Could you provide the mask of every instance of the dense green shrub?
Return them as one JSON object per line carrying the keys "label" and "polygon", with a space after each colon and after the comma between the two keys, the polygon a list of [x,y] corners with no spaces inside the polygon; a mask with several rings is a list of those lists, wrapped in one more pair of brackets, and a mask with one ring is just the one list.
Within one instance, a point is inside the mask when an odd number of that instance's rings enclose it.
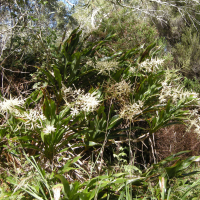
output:
{"label": "dense green shrub", "polygon": [[191,79],[195,78],[199,79],[198,78],[200,74],[200,64],[199,60],[200,50],[200,45],[199,38],[198,34],[194,32],[192,28],[187,28],[182,35],[179,43],[176,44],[173,50],[173,54],[175,59],[175,66],[180,69],[184,76]]}
{"label": "dense green shrub", "polygon": [[[154,26],[150,26],[150,24],[147,19],[142,20],[136,15],[132,12],[131,12],[126,9],[119,9],[119,11],[117,12],[110,13],[108,17],[103,19],[99,26],[99,28],[92,33],[89,40],[93,41],[98,40],[103,38],[110,33],[115,35],[107,47],[107,51],[112,52],[124,50],[129,49],[131,49],[135,47],[140,46],[146,47],[155,41],[158,37],[158,33],[155,27]],[[162,44],[161,40],[160,39],[160,44]]]}

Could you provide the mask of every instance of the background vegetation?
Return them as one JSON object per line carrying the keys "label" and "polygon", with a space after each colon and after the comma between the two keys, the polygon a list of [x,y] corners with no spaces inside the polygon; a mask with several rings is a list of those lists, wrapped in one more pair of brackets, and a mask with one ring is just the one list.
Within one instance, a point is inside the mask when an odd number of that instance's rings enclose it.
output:
{"label": "background vegetation", "polygon": [[0,199],[64,199],[68,200],[109,199],[123,200],[136,199],[199,199],[199,137],[200,125],[199,107],[200,103],[199,94],[199,1],[193,1],[126,1],[64,1],[14,1],[6,0],[1,2],[0,45],[1,86],[0,119]]}

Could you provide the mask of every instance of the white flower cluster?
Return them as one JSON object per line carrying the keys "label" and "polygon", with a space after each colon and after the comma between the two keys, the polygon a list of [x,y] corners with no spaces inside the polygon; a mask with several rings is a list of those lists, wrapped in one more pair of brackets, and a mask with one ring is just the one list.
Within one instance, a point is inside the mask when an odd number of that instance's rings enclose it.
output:
{"label": "white flower cluster", "polygon": [[31,130],[32,129],[35,127],[40,127],[41,129],[42,125],[42,121],[46,120],[46,118],[42,112],[41,110],[33,109],[29,109],[22,113],[17,113],[16,116],[25,120],[25,122],[26,120],[25,125],[30,126]]}
{"label": "white flower cluster", "polygon": [[194,92],[184,91],[183,88],[179,87],[179,86],[177,87],[167,83],[167,81],[163,81],[165,82],[162,82],[162,88],[159,98],[160,103],[165,103],[170,99],[172,99],[172,102],[175,103],[179,100],[184,100],[190,97],[191,95],[194,98],[198,98],[198,94]]}
{"label": "white flower cluster", "polygon": [[136,102],[138,103],[128,104],[124,105],[119,114],[121,118],[129,120],[131,120],[137,115],[142,113],[143,102],[141,101]]}
{"label": "white flower cluster", "polygon": [[0,102],[0,112],[3,113],[7,112],[8,111],[12,113],[19,113],[19,111],[14,107],[16,106],[20,106],[24,105],[24,100],[22,99],[16,98],[12,99],[14,98],[6,99],[4,98],[2,102]]}
{"label": "white flower cluster", "polygon": [[84,90],[72,90],[72,88],[67,88],[63,87],[63,93],[64,99],[66,103],[70,108],[71,106],[71,115],[74,116],[78,114],[82,111],[87,112],[91,112],[95,110],[98,106],[100,102],[98,93],[97,92],[89,93],[84,94]]}
{"label": "white flower cluster", "polygon": [[47,135],[55,131],[57,129],[52,125],[46,125],[46,128],[42,131]]}
{"label": "white flower cluster", "polygon": [[23,123],[27,126],[30,126],[31,130],[32,129],[35,127],[42,127],[42,121],[46,120],[46,118],[43,114],[41,110],[35,109],[28,109],[25,111],[20,111],[16,108],[14,107],[17,106],[21,107],[25,104],[24,99],[15,98],[5,99],[5,97],[1,103],[0,101],[0,111],[1,113],[5,113],[8,111],[14,115],[15,117],[23,119],[25,122]]}
{"label": "white flower cluster", "polygon": [[99,104],[100,102],[101,101],[97,100],[97,93],[95,92],[91,93],[93,94],[89,93],[79,95],[77,100],[76,103],[81,109],[82,110],[86,112],[94,111]]}
{"label": "white flower cluster", "polygon": [[86,64],[91,65],[98,71],[99,71],[98,74],[109,75],[110,75],[111,70],[113,72],[114,72],[119,68],[118,66],[118,62],[114,61],[97,61],[96,65],[92,64],[92,62],[91,61]]}
{"label": "white flower cluster", "polygon": [[129,72],[130,73],[136,73],[136,67],[130,67]]}
{"label": "white flower cluster", "polygon": [[158,70],[160,65],[162,65],[164,63],[164,59],[150,59],[152,60],[147,59],[146,60],[138,65],[139,69],[139,70],[143,70],[149,72],[154,72]]}
{"label": "white flower cluster", "polygon": [[131,84],[130,83],[125,81],[126,80],[123,80],[117,83],[113,84],[112,84],[105,89],[107,89],[107,93],[110,93],[113,98],[119,97],[118,98],[122,97],[123,100],[125,96],[129,96],[129,95],[133,89]]}
{"label": "white flower cluster", "polygon": [[190,110],[190,118],[188,122],[188,132],[191,128],[195,127],[195,130],[194,131],[198,134],[200,135],[200,115],[198,114],[198,110],[196,109],[192,110]]}
{"label": "white flower cluster", "polygon": [[98,100],[99,97],[97,93],[95,92],[91,93],[82,94],[80,93],[72,104],[71,111],[72,116],[79,114],[82,111],[87,112],[91,112],[95,110],[98,106],[100,102],[100,100]]}

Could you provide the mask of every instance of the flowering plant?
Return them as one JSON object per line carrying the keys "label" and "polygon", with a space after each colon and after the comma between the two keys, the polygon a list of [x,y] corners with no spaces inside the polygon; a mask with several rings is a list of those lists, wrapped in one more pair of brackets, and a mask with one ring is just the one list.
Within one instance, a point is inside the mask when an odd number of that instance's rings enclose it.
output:
{"label": "flowering plant", "polygon": [[[195,127],[195,131],[199,133],[199,117],[198,113],[199,99],[197,94],[182,87],[176,74],[169,70],[163,70],[164,59],[157,59],[151,54],[151,50],[156,47],[154,43],[145,49],[137,48],[102,59],[94,56],[95,50],[101,42],[83,49],[78,45],[81,32],[75,30],[61,47],[60,52],[45,69],[44,65],[36,68],[43,74],[37,72],[36,77],[42,84],[36,87],[34,92],[25,98],[1,98],[0,107],[2,122],[0,129],[1,143],[7,159],[13,155],[17,155],[12,159],[15,167],[26,163],[25,158],[35,166],[45,184],[46,190],[42,189],[32,191],[33,183],[29,188],[21,187],[31,195],[43,196],[44,199],[53,198],[53,194],[58,199],[61,195],[61,189],[66,199],[80,198],[84,199],[91,198],[101,199],[94,182],[97,186],[100,180],[91,178],[102,173],[106,168],[107,163],[116,163],[120,156],[125,156],[123,163],[134,163],[133,151],[136,143],[140,142],[148,147],[156,164],[154,135],[161,128],[177,123],[187,123],[190,128]],[[107,186],[111,194],[116,195],[110,188],[112,184],[121,192],[126,184],[144,180],[142,176],[138,178],[128,179],[119,175],[118,183],[123,183],[121,187],[116,187],[114,177],[107,176],[99,190],[105,196]],[[51,179],[45,178],[44,171],[50,172]],[[119,148],[122,142],[127,148]],[[36,178],[36,182],[41,186],[40,180]],[[40,162],[41,167],[37,167],[36,162]],[[58,180],[62,182],[63,186],[57,184]],[[46,179],[54,184],[48,185]],[[86,185],[78,183],[86,181]],[[33,156],[31,161],[27,156]],[[92,64],[88,60],[95,60]],[[129,152],[120,152],[124,149]],[[75,178],[80,182],[74,182]]]}

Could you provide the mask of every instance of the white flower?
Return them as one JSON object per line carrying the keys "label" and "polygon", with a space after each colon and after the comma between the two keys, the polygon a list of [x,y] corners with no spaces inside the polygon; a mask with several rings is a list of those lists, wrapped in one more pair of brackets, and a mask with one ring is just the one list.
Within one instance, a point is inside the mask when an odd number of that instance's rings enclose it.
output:
{"label": "white flower", "polygon": [[136,72],[136,68],[134,67],[130,67],[129,72],[131,73],[135,73]]}
{"label": "white flower", "polygon": [[47,125],[45,129],[44,128],[43,132],[48,135],[49,134],[52,132],[53,132],[57,129],[52,125]]}
{"label": "white flower", "polygon": [[125,96],[129,96],[130,92],[134,89],[132,89],[132,84],[131,86],[130,82],[126,82],[125,80],[121,80],[123,81],[110,85],[112,86],[107,86],[107,92],[111,94],[111,96],[115,98],[116,97],[120,98],[121,96],[122,98],[123,101]]}
{"label": "white flower", "polygon": [[71,112],[70,112],[72,116],[75,116],[79,114],[79,112],[78,108],[74,107],[72,107],[71,110]]}
{"label": "white flower", "polygon": [[70,87],[67,88],[63,83],[62,88],[62,90],[65,95],[67,93],[70,94],[72,93],[72,88]]}
{"label": "white flower", "polygon": [[31,129],[32,129],[37,126],[37,127],[41,127],[43,125],[41,125],[42,123],[41,122],[45,120],[46,120],[46,118],[42,112],[42,111],[35,109],[29,109],[31,110],[26,110],[26,112],[21,113],[17,113],[16,116],[25,120],[26,120],[25,124],[28,125],[32,126],[31,127]]}
{"label": "white flower", "polygon": [[22,117],[28,120],[28,121],[35,122],[39,119],[43,120],[47,119],[46,118],[40,111],[32,109],[28,110],[27,111],[23,113]]}
{"label": "white flower", "polygon": [[194,110],[190,110],[191,117],[192,116],[198,116],[198,110],[196,109],[192,109]]}
{"label": "white flower", "polygon": [[49,71],[53,77],[55,77],[54,72],[50,71]]}
{"label": "white flower", "polygon": [[159,66],[163,64],[164,62],[164,60],[162,59],[150,59],[152,60],[146,59],[144,62],[140,63],[138,67],[140,68],[138,69],[142,69],[148,72],[153,72],[159,69]]}
{"label": "white flower", "polygon": [[75,102],[74,100],[72,107],[71,105],[71,115],[74,116],[78,114],[82,111],[87,112],[91,112],[95,110],[99,104],[100,101],[98,100],[98,96],[96,92],[91,93],[93,94],[89,93],[83,94],[79,94],[76,98]]}
{"label": "white flower", "polygon": [[128,104],[124,105],[119,114],[121,118],[122,118],[126,119],[131,120],[137,115],[142,113],[141,107],[142,109],[143,105],[143,102],[141,101],[136,102],[138,103]]}
{"label": "white flower", "polygon": [[17,108],[16,110],[15,106],[22,106],[24,104],[24,100],[22,99],[17,98],[13,99],[12,98],[8,99],[5,99],[4,97],[4,102],[3,100],[0,104],[0,111],[4,113],[8,111],[13,112],[17,112],[18,114]]}
{"label": "white flower", "polygon": [[93,67],[99,71],[98,75],[99,74],[103,74],[106,75],[110,74],[111,71],[115,72],[118,68],[118,62],[114,61],[99,61],[95,64],[97,65]]}
{"label": "white flower", "polygon": [[197,127],[198,120],[196,119],[192,119],[194,120],[190,120],[190,124],[191,126],[195,125]]}
{"label": "white flower", "polygon": [[52,188],[54,195],[54,200],[59,200],[60,198],[60,191],[62,190],[63,186],[62,184],[58,184],[56,185]]}
{"label": "white flower", "polygon": [[101,101],[97,100],[97,93],[95,92],[91,93],[93,94],[89,93],[88,93],[84,95],[80,95],[78,98],[80,105],[81,109],[86,112],[93,111],[94,111],[99,104],[100,102]]}
{"label": "white flower", "polygon": [[200,134],[200,124],[199,126],[200,122],[200,115],[199,115],[197,110],[192,110],[194,111],[190,111],[191,117],[188,121],[188,130],[192,129],[190,128],[195,128],[195,129],[194,131],[198,134]]}
{"label": "white flower", "polygon": [[63,95],[64,101],[65,99],[66,104],[70,109],[71,107],[71,115],[74,116],[78,114],[82,111],[87,112],[94,111],[97,107],[98,106],[100,101],[98,100],[99,96],[98,96],[97,92],[89,93],[84,94],[84,90],[79,89],[73,90],[70,88],[66,88],[63,84],[63,90],[62,88]]}
{"label": "white flower", "polygon": [[173,103],[177,103],[177,101],[182,100],[180,99],[185,100],[188,98],[191,97],[194,99],[198,100],[197,97],[198,99],[198,94],[194,92],[185,91],[184,89],[180,87],[172,86],[172,84],[167,84],[167,83],[166,79],[163,83],[162,81],[162,89],[159,95],[160,95],[159,98],[160,103],[166,103],[169,99],[173,99],[172,100]]}

